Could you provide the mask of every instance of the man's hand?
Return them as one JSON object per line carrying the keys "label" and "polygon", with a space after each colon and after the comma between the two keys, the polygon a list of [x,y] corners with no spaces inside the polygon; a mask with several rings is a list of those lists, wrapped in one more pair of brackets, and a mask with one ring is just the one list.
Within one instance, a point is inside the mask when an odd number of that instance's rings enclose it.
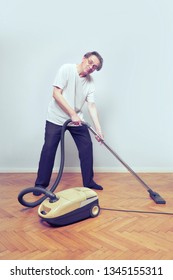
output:
{"label": "man's hand", "polygon": [[96,131],[98,135],[95,136],[96,140],[99,142],[105,141],[104,140],[104,135],[102,133],[101,129],[96,129]]}
{"label": "man's hand", "polygon": [[76,113],[72,115],[71,118],[73,124],[77,126],[81,126],[82,124],[82,122],[78,115]]}
{"label": "man's hand", "polygon": [[76,125],[81,125],[81,120],[77,114],[74,110],[68,103],[64,98],[62,94],[63,90],[61,88],[55,87],[54,86],[53,95],[53,96],[56,101],[62,110],[69,115],[70,119],[71,119],[73,124]]}

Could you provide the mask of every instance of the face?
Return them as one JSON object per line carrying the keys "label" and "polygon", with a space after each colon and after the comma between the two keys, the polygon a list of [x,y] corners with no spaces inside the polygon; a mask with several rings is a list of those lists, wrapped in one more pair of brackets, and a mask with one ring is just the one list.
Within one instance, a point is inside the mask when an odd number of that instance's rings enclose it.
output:
{"label": "face", "polygon": [[97,70],[100,64],[100,62],[98,58],[94,55],[89,56],[91,57],[86,58],[84,57],[82,61],[82,68],[84,75],[86,75],[90,74],[96,70]]}

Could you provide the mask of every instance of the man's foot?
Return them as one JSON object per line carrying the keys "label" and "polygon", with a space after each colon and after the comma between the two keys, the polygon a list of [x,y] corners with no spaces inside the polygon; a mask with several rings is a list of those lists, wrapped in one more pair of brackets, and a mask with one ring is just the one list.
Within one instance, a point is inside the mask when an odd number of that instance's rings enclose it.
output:
{"label": "man's foot", "polygon": [[36,187],[35,185],[35,190],[33,191],[33,195],[36,196],[41,196],[39,195],[44,194],[39,190],[37,190],[38,187],[41,188],[45,189],[43,186],[39,185],[37,185]]}
{"label": "man's foot", "polygon": [[88,186],[88,188],[93,189],[99,190],[103,190],[103,187],[99,185],[95,184],[91,186]]}

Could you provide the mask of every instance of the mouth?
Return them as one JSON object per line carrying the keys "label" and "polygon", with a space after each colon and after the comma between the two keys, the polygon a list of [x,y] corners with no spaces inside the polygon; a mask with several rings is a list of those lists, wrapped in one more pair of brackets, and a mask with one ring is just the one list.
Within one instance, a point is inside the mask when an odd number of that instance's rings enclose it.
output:
{"label": "mouth", "polygon": [[93,71],[91,68],[87,67],[83,70],[83,75],[86,76],[92,73]]}

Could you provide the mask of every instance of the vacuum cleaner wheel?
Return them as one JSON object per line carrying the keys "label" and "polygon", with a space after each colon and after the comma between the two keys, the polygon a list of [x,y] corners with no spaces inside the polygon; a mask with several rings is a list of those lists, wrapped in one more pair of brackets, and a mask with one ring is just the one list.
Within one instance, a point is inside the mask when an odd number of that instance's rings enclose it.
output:
{"label": "vacuum cleaner wheel", "polygon": [[97,217],[99,215],[100,209],[99,205],[95,204],[97,205],[94,205],[91,207],[90,212],[91,217]]}

